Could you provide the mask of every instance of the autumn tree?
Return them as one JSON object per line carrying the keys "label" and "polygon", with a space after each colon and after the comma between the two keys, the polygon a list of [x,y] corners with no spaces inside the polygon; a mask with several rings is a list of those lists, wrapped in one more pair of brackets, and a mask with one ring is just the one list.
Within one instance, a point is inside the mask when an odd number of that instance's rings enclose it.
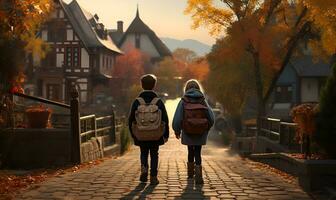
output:
{"label": "autumn tree", "polygon": [[178,85],[177,81],[178,81],[177,77],[180,77],[182,73],[183,63],[179,62],[176,60],[170,57],[166,57],[160,62],[158,64],[155,68],[153,72],[158,78],[157,90],[160,92],[166,92],[170,95],[172,96],[176,95],[178,91],[177,87]]}
{"label": "autumn tree", "polygon": [[252,72],[250,65],[253,59],[242,59],[238,61],[234,58],[235,51],[232,51],[230,44],[231,40],[228,38],[225,38],[218,40],[207,57],[210,65],[210,70],[206,86],[207,92],[219,102],[222,104],[225,111],[229,113],[232,120],[230,121],[234,122],[234,127],[238,127],[236,131],[238,133],[242,124],[242,112],[245,105],[248,97],[254,95],[253,85],[254,81],[253,76],[249,76]]}
{"label": "autumn tree", "polygon": [[197,57],[197,54],[193,51],[189,49],[183,48],[178,48],[174,50],[173,55],[173,56],[175,59],[185,63],[190,63],[194,61]]}
{"label": "autumn tree", "polygon": [[52,0],[27,0],[23,1],[19,0],[2,0],[0,3],[0,56],[0,91],[4,92],[14,85],[15,85],[18,80],[20,81],[23,79],[17,77],[22,75],[23,69],[26,62],[25,58],[27,54],[32,53],[43,54],[46,47],[42,40],[36,37],[38,31],[40,26],[53,8]]}
{"label": "autumn tree", "polygon": [[207,59],[203,57],[196,59],[192,62],[187,65],[183,72],[183,75],[182,75],[185,81],[189,80],[190,79],[196,79],[203,83],[207,80],[208,75],[209,71],[209,65]]}
{"label": "autumn tree", "polygon": [[149,56],[143,53],[129,43],[124,50],[124,54],[117,57],[115,66],[114,66],[112,74],[113,80],[111,84],[112,93],[115,98],[115,102],[118,106],[118,109],[123,112],[129,109],[129,104],[128,104],[131,100],[130,98],[134,96],[135,88],[140,88],[140,77],[144,74],[145,68],[151,66]]}
{"label": "autumn tree", "polygon": [[[292,1],[282,0],[222,0],[218,1],[208,0],[188,0],[188,5],[184,13],[192,15],[193,21],[193,28],[198,28],[205,25],[209,30],[210,34],[217,36],[223,35],[231,41],[231,51],[235,52],[234,58],[238,68],[241,59],[252,59],[251,66],[252,72],[250,75],[254,77],[254,88],[258,102],[258,119],[264,115],[265,113],[265,106],[267,98],[275,86],[277,79],[302,41],[306,42],[316,55],[330,55],[335,53],[336,43],[333,42],[336,38],[335,14],[336,2],[332,0],[319,1],[315,0],[296,0]],[[264,68],[268,68],[269,74],[263,74]],[[266,79],[271,75],[271,78],[268,85]],[[259,120],[256,127],[260,128]],[[227,51],[227,56],[233,52]]]}
{"label": "autumn tree", "polygon": [[127,46],[124,50],[124,54],[122,55],[117,57],[115,66],[113,70],[112,76],[115,78],[124,80],[126,86],[130,86],[135,83],[139,83],[139,79],[144,73],[144,69],[149,65],[149,57],[133,46],[131,45],[127,45]]}

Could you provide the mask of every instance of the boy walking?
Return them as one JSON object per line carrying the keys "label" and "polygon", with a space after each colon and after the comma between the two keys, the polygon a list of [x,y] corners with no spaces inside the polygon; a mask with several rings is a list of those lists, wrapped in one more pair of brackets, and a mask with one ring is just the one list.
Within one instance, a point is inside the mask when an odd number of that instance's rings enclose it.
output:
{"label": "boy walking", "polygon": [[158,184],[159,182],[157,177],[158,171],[158,156],[159,146],[163,144],[168,141],[169,135],[169,123],[167,114],[165,106],[163,102],[157,95],[154,91],[153,91],[156,85],[157,79],[154,75],[148,74],[141,77],[141,83],[143,90],[139,95],[134,101],[131,108],[128,121],[129,129],[133,138],[135,145],[140,147],[141,170],[140,181],[143,182],[147,182],[148,176],[148,156],[150,155],[151,159],[150,164],[150,184]]}

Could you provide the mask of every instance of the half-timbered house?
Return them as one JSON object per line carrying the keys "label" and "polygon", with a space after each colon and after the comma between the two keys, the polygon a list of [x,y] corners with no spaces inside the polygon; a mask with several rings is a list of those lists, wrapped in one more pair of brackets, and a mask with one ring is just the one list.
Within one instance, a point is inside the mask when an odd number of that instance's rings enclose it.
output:
{"label": "half-timbered house", "polygon": [[102,86],[110,81],[112,73],[112,69],[116,61],[116,56],[122,53],[109,36],[103,24],[99,22],[99,17],[90,13],[81,7],[76,0],[68,4],[60,0],[55,0],[55,8],[50,17],[44,24],[41,29],[38,36],[49,45],[46,57],[42,59],[38,56],[34,55],[32,59],[33,71],[32,76],[27,78],[29,83],[25,86],[26,90],[33,91],[35,95],[62,102],[68,102],[71,88],[74,86],[79,90],[79,97],[82,104],[90,104],[100,100],[102,94],[106,96],[109,92],[107,87]]}

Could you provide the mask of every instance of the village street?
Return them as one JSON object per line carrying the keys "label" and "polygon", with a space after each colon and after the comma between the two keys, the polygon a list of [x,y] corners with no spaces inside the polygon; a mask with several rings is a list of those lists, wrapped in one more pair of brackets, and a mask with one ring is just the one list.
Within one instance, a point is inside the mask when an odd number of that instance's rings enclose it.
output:
{"label": "village street", "polygon": [[179,144],[178,140],[171,137],[168,143],[161,148],[159,154],[160,159],[159,164],[159,174],[160,184],[156,186],[152,186],[148,184],[141,184],[139,181],[140,166],[139,161],[139,149],[134,147],[125,155],[116,159],[110,159],[99,165],[89,169],[85,169],[75,173],[66,174],[52,179],[18,195],[16,199],[32,199],[36,200],[57,199],[77,200],[86,199],[90,200],[103,199],[215,199],[281,199],[293,200],[310,199],[310,197],[295,184],[291,184],[284,182],[281,178],[259,169],[253,168],[239,157],[230,154],[226,148],[221,148],[214,145],[207,145],[204,150],[203,167],[204,179],[205,183],[203,187],[194,185],[192,180],[187,180],[186,157],[186,147]]}

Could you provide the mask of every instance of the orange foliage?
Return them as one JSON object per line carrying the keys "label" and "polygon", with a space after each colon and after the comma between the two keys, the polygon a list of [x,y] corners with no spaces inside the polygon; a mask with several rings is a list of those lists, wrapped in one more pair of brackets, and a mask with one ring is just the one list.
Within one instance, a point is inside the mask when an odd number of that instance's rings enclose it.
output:
{"label": "orange foliage", "polygon": [[47,16],[51,11],[53,7],[53,0],[0,0],[0,52],[2,59],[0,59],[0,91],[22,92],[20,85],[23,82],[19,82],[15,79],[19,77],[25,63],[25,52],[42,54],[43,49],[42,46],[44,45],[41,39],[37,38],[36,35],[40,26],[47,17]]}
{"label": "orange foliage", "polygon": [[144,69],[149,62],[149,57],[131,45],[129,45],[125,48],[124,53],[124,55],[117,57],[116,65],[115,66],[113,70],[113,76],[116,78],[126,79],[130,81],[129,84],[132,85],[131,82],[137,80],[137,83],[140,77],[144,74]]}
{"label": "orange foliage", "polygon": [[200,81],[202,81],[206,80],[207,77],[209,72],[209,66],[207,60],[203,58],[188,65],[187,66],[183,73],[184,75],[183,77],[186,79],[196,79]]}

